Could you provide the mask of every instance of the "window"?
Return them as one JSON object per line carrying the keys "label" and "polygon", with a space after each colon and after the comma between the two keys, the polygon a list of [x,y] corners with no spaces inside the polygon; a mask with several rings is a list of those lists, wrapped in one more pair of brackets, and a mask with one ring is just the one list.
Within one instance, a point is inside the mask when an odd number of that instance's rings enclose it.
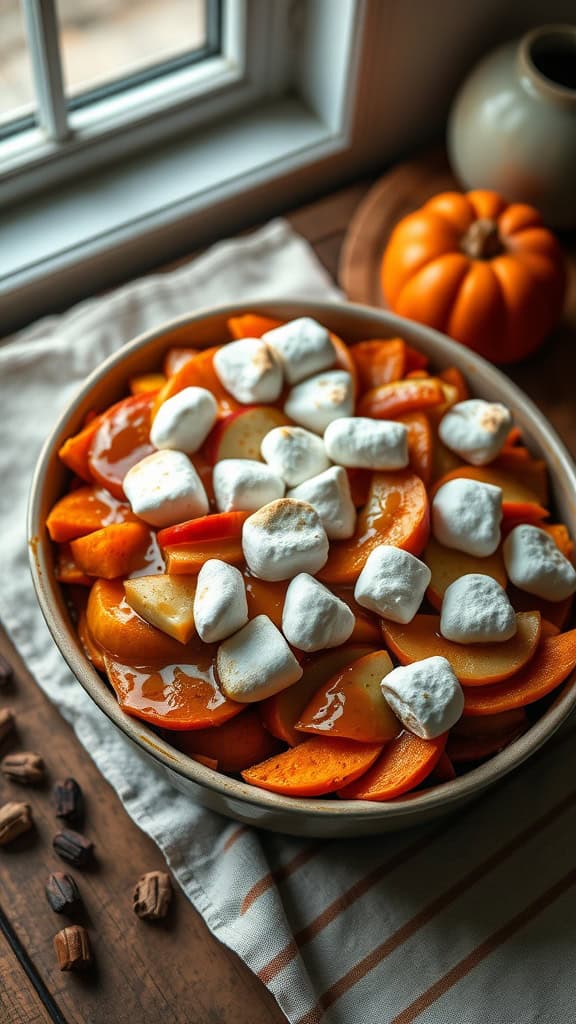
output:
{"label": "window", "polygon": [[4,329],[139,272],[277,212],[344,174],[355,142],[359,87],[363,80],[360,52],[368,9],[380,10],[381,0],[22,0],[24,19],[16,0],[0,0],[0,52],[9,11],[14,41],[10,50],[19,67],[0,65],[0,89],[5,95],[0,113],[0,320]]}

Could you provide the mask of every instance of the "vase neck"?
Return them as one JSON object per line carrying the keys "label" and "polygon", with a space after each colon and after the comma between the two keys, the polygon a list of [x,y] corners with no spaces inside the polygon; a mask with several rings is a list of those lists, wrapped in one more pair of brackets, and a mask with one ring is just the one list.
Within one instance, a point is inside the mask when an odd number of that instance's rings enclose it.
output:
{"label": "vase neck", "polygon": [[576,110],[576,26],[566,25],[548,25],[536,29],[526,34],[519,42],[518,59],[521,81],[530,92],[558,105]]}

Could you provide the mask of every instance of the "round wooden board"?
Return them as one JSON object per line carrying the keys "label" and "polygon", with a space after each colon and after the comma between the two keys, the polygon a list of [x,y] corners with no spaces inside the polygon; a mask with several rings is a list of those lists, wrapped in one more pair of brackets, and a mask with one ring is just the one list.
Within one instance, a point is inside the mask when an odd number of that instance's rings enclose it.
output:
{"label": "round wooden board", "polygon": [[380,283],[380,266],[382,255],[392,230],[401,218],[418,208],[436,193],[461,188],[450,170],[444,151],[435,151],[414,160],[397,165],[376,182],[355,211],[347,231],[340,258],[338,277],[340,285],[350,301],[378,307],[386,307]]}

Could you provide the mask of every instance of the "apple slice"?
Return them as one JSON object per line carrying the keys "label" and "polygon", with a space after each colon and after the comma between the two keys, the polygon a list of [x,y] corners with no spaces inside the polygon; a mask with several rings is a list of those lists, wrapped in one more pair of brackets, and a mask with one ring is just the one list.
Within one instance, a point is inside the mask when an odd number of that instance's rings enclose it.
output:
{"label": "apple slice", "polygon": [[367,646],[355,646],[350,644],[315,655],[303,665],[303,675],[297,683],[261,702],[260,711],[264,725],[272,735],[294,747],[306,738],[295,729],[295,724],[315,692],[319,689],[343,667],[369,654],[374,653],[374,648]]}
{"label": "apple slice", "polygon": [[241,458],[262,461],[260,450],[262,440],[267,433],[277,427],[289,424],[290,420],[278,409],[272,406],[251,406],[229,415],[216,424],[206,445],[207,454],[213,463],[229,458]]}
{"label": "apple slice", "polygon": [[432,576],[427,592],[428,599],[435,609],[440,610],[444,594],[448,586],[465,574],[478,573],[490,576],[498,581],[505,589],[507,582],[507,578],[502,556],[499,550],[490,556],[481,558],[466,554],[443,546],[432,537],[423,554],[422,558],[431,570]]}
{"label": "apple slice", "polygon": [[120,706],[127,714],[170,730],[182,730],[203,729],[220,725],[244,710],[245,705],[228,700],[221,692],[216,684],[214,672],[214,645],[205,645],[198,642],[196,646],[191,645],[188,651],[181,649],[180,658],[173,662],[165,661],[148,665],[125,664],[105,654],[105,664],[109,681],[116,694]]}
{"label": "apple slice", "polygon": [[243,779],[250,784],[272,792],[292,796],[313,797],[336,791],[359,777],[370,768],[382,750],[382,744],[356,742],[338,738],[313,737],[303,743],[242,772]]}
{"label": "apple slice", "polygon": [[304,709],[296,726],[296,730],[308,733],[336,736],[364,742],[387,742],[403,729],[383,697],[380,685],[381,680],[394,668],[386,651],[377,651],[363,657],[342,669],[329,679],[326,685],[319,688]]}
{"label": "apple slice", "polygon": [[177,545],[190,543],[230,539],[235,539],[241,536],[243,524],[251,513],[243,511],[234,511],[207,515],[165,528],[159,531],[157,535],[158,542],[162,548]]}
{"label": "apple slice", "polygon": [[508,678],[525,666],[534,655],[540,638],[541,626],[540,612],[525,612],[516,614],[517,632],[512,638],[504,642],[475,644],[458,644],[447,640],[440,635],[440,617],[436,615],[417,614],[407,626],[386,621],[382,621],[382,632],[389,650],[397,657],[401,664],[410,664],[432,656],[442,656],[448,660],[461,683],[471,687],[489,685]]}
{"label": "apple slice", "polygon": [[166,574],[139,577],[124,581],[124,588],[127,601],[131,608],[147,622],[184,644],[188,643],[194,632],[193,604],[196,591],[197,581],[196,576],[171,576]]}

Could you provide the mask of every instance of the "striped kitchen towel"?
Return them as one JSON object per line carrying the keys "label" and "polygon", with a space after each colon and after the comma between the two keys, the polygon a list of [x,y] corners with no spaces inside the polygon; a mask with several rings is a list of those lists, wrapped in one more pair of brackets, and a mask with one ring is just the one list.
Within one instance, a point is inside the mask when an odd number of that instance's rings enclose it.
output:
{"label": "striped kitchen towel", "polygon": [[[234,823],[196,805],[176,790],[111,725],[72,677],[47,633],[29,581],[24,525],[29,480],[39,448],[58,413],[93,366],[131,337],[169,318],[211,303],[277,295],[332,298],[338,294],[306,244],[279,220],[252,236],[218,246],[187,267],[137,282],[34,326],[0,348],[0,374],[3,416],[0,425],[0,556],[3,569],[0,616],[40,685],[58,705],[136,823],[158,843],[184,891],[219,938],[236,951],[273,993],[292,1024],[570,1024],[576,1020],[576,974],[573,963],[576,910],[576,728],[573,724],[497,788],[446,820],[415,830],[381,837],[321,842],[265,833]],[[11,457],[17,440],[18,460]]]}

